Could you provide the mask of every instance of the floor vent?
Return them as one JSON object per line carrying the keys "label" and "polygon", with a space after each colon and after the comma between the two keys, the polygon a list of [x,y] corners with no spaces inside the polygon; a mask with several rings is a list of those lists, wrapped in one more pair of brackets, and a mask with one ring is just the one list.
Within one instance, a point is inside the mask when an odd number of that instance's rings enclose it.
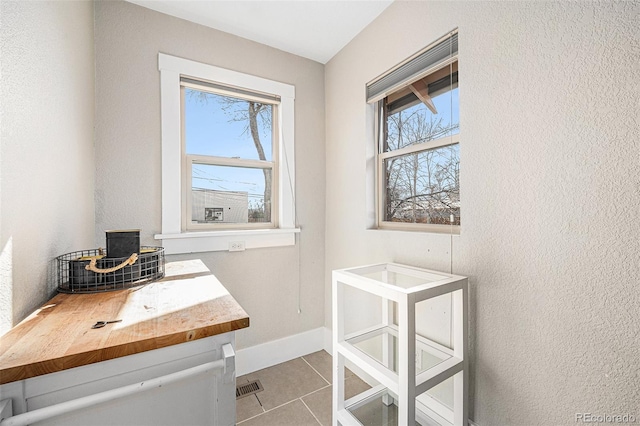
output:
{"label": "floor vent", "polygon": [[241,384],[236,386],[236,399],[238,399],[251,395],[255,394],[263,390],[263,386],[261,384],[259,380],[255,380],[248,383]]}

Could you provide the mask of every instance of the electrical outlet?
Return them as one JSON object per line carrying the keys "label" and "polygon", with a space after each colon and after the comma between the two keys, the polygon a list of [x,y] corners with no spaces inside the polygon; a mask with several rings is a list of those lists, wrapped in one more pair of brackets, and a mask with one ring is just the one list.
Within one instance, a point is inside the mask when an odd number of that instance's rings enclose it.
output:
{"label": "electrical outlet", "polygon": [[229,242],[229,250],[230,252],[239,251],[244,251],[245,249],[245,242],[243,241],[232,241],[234,242]]}

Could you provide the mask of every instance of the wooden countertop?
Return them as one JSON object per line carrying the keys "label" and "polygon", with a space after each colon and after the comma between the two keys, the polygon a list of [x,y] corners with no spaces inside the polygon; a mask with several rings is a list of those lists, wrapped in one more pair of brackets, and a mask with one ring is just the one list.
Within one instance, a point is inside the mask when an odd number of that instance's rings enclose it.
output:
{"label": "wooden countertop", "polygon": [[[166,276],[162,280],[129,289],[95,294],[58,294],[48,302],[0,338],[0,384],[11,382],[89,364],[191,341],[244,328],[249,326],[249,316],[199,259],[166,264]],[[97,329],[90,328],[97,322],[118,319],[123,321]]]}

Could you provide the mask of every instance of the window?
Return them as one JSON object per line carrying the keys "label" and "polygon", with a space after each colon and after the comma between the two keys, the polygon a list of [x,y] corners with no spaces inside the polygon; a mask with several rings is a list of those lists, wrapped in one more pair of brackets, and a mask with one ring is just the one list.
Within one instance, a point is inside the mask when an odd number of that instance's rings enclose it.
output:
{"label": "window", "polygon": [[294,183],[294,86],[168,55],[158,54],[161,80],[162,154],[162,232],[154,237],[162,240],[167,253],[179,253],[228,250],[232,243],[242,243],[247,248],[295,245],[295,233],[300,231],[295,226]]}
{"label": "window", "polygon": [[183,205],[186,230],[273,228],[277,226],[277,204],[276,199],[278,183],[277,165],[278,161],[277,145],[272,144],[277,138],[277,115],[280,102],[279,97],[237,90],[183,77],[181,81],[182,127],[184,162],[183,182],[186,199]]}
{"label": "window", "polygon": [[458,86],[457,32],[443,38],[368,85],[369,101],[375,103],[377,115],[376,126],[377,228],[450,232],[452,226],[459,232],[460,219],[459,148],[460,144]]}

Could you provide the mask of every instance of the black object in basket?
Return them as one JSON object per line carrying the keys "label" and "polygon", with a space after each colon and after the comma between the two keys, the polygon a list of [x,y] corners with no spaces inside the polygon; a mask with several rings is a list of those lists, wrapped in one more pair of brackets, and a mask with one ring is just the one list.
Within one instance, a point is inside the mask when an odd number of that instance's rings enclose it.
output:
{"label": "black object in basket", "polygon": [[120,258],[127,257],[134,253],[140,254],[140,232],[139,228],[134,230],[115,230],[105,231],[106,239],[107,253],[106,257],[113,258]]}
{"label": "black object in basket", "polygon": [[65,293],[93,293],[124,289],[147,283],[164,277],[164,268],[165,264],[164,247],[141,246],[139,254],[131,253],[129,257],[123,257],[113,258],[106,256],[102,249],[83,250],[62,255],[57,257],[58,269],[58,291]]}

